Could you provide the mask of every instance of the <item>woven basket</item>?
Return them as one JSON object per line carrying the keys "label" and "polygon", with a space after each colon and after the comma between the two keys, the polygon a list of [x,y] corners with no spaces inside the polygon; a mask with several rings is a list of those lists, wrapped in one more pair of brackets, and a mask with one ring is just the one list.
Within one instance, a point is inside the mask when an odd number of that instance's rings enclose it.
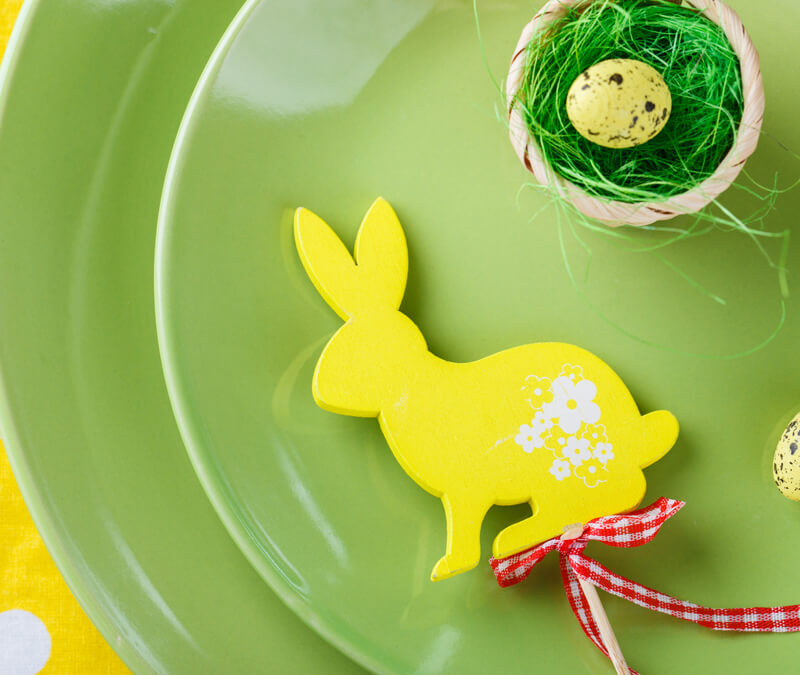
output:
{"label": "woven basket", "polygon": [[703,12],[707,18],[721,26],[740,60],[744,103],[743,114],[735,143],[714,174],[692,190],[658,202],[628,203],[601,199],[590,195],[577,186],[556,174],[543,160],[537,143],[529,134],[515,101],[525,67],[526,49],[533,36],[567,13],[572,6],[584,3],[588,0],[550,0],[525,27],[515,50],[506,84],[506,95],[511,143],[522,162],[541,184],[552,187],[586,216],[602,221],[610,226],[629,225],[645,225],[701,210],[732,184],[757,146],[764,114],[765,98],[758,54],[738,15],[720,0],[686,0],[688,4]]}

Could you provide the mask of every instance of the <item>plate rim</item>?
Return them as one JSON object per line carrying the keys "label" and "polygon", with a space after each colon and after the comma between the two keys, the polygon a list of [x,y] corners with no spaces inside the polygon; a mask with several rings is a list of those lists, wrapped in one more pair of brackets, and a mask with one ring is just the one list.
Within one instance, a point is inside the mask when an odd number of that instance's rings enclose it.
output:
{"label": "plate rim", "polygon": [[[152,300],[152,254],[161,186],[169,154],[188,96],[220,37],[245,0],[177,0],[162,12],[144,14],[149,4],[140,0],[129,2],[122,13],[94,0],[56,0],[52,2],[27,1],[15,29],[8,60],[3,62],[0,95],[0,124],[5,123],[0,139],[9,166],[20,171],[12,186],[26,177],[31,160],[61,147],[65,135],[54,136],[48,144],[32,144],[41,128],[61,130],[64,111],[80,125],[87,125],[87,116],[95,104],[82,96],[79,101],[65,95],[60,108],[46,107],[37,116],[28,114],[47,99],[47,89],[37,84],[36,75],[52,64],[73,89],[87,73],[75,63],[85,55],[99,53],[98,35],[117,36],[131,26],[132,17],[140,28],[151,26],[153,17],[162,21],[156,25],[165,29],[153,39],[151,31],[136,30],[136,39],[120,52],[137,66],[144,60],[150,66],[153,53],[145,50],[159,40],[155,62],[168,65],[163,56],[176,53],[182,57],[168,72],[172,77],[159,76],[149,67],[142,70],[115,67],[106,71],[112,86],[112,94],[105,97],[100,122],[99,149],[92,146],[86,166],[93,170],[98,151],[105,148],[105,124],[115,120],[113,114],[132,100],[123,96],[131,91],[128,81],[132,71],[147,76],[136,85],[181,86],[180,96],[169,105],[168,113],[161,109],[152,114],[149,121],[158,122],[159,141],[155,149],[140,153],[147,160],[158,160],[149,175],[155,182],[137,184],[146,191],[146,218],[135,217],[127,223],[147,226],[144,247],[141,240],[134,260],[144,267],[144,273],[136,273],[134,294],[147,329],[138,333],[147,338],[147,384],[157,389],[157,406],[148,409],[156,414],[165,434],[153,440],[172,453],[173,465],[180,473],[173,478],[194,508],[203,510],[197,525],[190,521],[193,532],[211,535],[201,548],[211,554],[219,572],[240,572],[244,583],[231,582],[238,604],[224,604],[235,626],[246,630],[251,639],[256,634],[238,619],[238,613],[249,616],[261,630],[274,630],[281,641],[267,635],[262,644],[238,653],[242,660],[267,671],[276,668],[291,671],[313,666],[349,673],[362,670],[298,621],[251,567],[219,521],[188,462],[168,403],[156,345]],[[193,621],[188,612],[195,609],[195,598],[220,597],[228,591],[217,589],[216,593],[173,592],[164,581],[185,585],[185,576],[166,571],[171,561],[163,556],[151,556],[130,537],[138,533],[125,525],[113,529],[124,547],[132,543],[134,568],[127,566],[127,557],[118,555],[104,522],[120,525],[113,512],[100,510],[107,501],[83,498],[71,491],[69,482],[48,470],[62,453],[59,428],[47,423],[50,413],[33,387],[30,372],[36,372],[40,390],[45,371],[17,366],[19,356],[25,364],[28,356],[36,354],[24,338],[34,336],[28,322],[13,318],[20,312],[44,319],[49,315],[36,309],[49,287],[28,292],[24,276],[13,261],[19,258],[19,246],[28,246],[31,237],[23,234],[15,238],[16,247],[5,246],[7,298],[0,308],[5,316],[5,333],[10,343],[0,360],[0,438],[5,439],[9,463],[31,516],[50,556],[88,620],[129,670],[137,675],[148,673],[227,672],[229,656],[223,646],[209,646],[197,636],[218,636],[219,619]],[[42,186],[54,188],[59,177],[51,172],[44,184],[36,180],[30,192],[5,191],[6,221],[13,226],[15,211],[23,215],[31,200],[42,197]],[[63,445],[74,457],[94,450],[119,459],[119,425],[97,445],[92,435],[82,434],[76,444]],[[73,290],[71,246],[47,250],[58,253],[53,276],[45,266],[38,273],[62,278],[68,294]],[[83,37],[89,47],[74,54],[67,49],[66,68],[61,68],[59,59],[69,40],[52,32],[74,13],[75,19],[68,22],[73,31],[63,34]],[[55,367],[71,366],[73,339],[66,342],[58,331],[42,333],[37,322],[31,327],[64,356]],[[72,236],[83,221],[26,217],[22,219],[45,237],[52,225],[66,226]],[[62,518],[63,511],[80,516],[83,510],[97,528],[101,557],[94,555],[94,531],[74,518],[65,523]],[[90,496],[99,496],[90,473],[97,466],[87,462],[88,472],[73,474]],[[126,474],[112,470],[110,481],[100,481],[105,485],[122,485]],[[55,391],[62,396],[72,382],[64,377]],[[90,422],[102,421],[103,415],[97,408],[87,416]],[[34,302],[27,314],[24,305],[15,299],[17,289],[26,303]],[[129,141],[137,131],[136,127],[121,126]],[[114,152],[115,163],[130,156],[132,147],[125,153]],[[100,197],[117,197],[112,184],[110,192],[104,185]],[[181,602],[181,613],[173,613],[172,597]],[[93,387],[97,381],[79,376],[78,382]],[[90,284],[95,287],[104,278],[95,272]],[[148,593],[150,588],[169,592],[155,595],[155,603]],[[149,534],[147,540],[138,539],[138,544],[162,540]],[[99,193],[78,193],[82,206],[86,198]],[[136,88],[133,102],[142,101],[141,90]],[[104,564],[103,553],[110,553],[113,564]],[[146,572],[142,577],[129,574],[130,570]],[[154,625],[164,630],[155,632],[147,626]],[[53,50],[50,40],[56,40],[57,51]],[[186,559],[175,549],[179,562]],[[176,12],[184,21],[175,23]],[[168,499],[167,508],[178,504]],[[51,427],[43,436],[39,429]],[[108,380],[100,370],[103,385]],[[214,617],[213,612],[202,612],[207,617]],[[80,369],[72,375],[88,374]],[[91,32],[99,25],[102,33]],[[202,574],[207,584],[212,577]],[[287,650],[283,645],[301,647]],[[183,45],[175,38],[185,38]]]}
{"label": "plate rim", "polygon": [[[108,644],[128,668],[137,673],[155,672],[140,653],[126,641],[116,645],[114,622],[78,569],[66,549],[63,539],[47,509],[24,449],[24,445],[10,404],[9,381],[4,363],[0,361],[0,431],[3,446],[13,475],[28,511],[51,559],[81,608]],[[5,52],[0,63],[0,126],[5,118],[12,83],[20,60],[20,53],[42,0],[24,0],[14,23]]]}
{"label": "plate rim", "polygon": [[172,411],[188,457],[205,493],[229,535],[258,574],[288,608],[310,628],[356,663],[379,675],[402,675],[397,671],[366,654],[293,591],[290,585],[277,570],[266,560],[244,524],[237,516],[235,506],[215,479],[209,467],[212,463],[196,436],[183,405],[184,394],[173,356],[177,348],[167,318],[168,294],[166,290],[168,273],[166,268],[170,250],[169,225],[182,166],[185,160],[185,151],[196,119],[195,114],[237,37],[262,0],[246,0],[218,42],[196,84],[183,115],[171,152],[163,185],[157,223],[154,257],[154,291],[156,330],[163,375]]}

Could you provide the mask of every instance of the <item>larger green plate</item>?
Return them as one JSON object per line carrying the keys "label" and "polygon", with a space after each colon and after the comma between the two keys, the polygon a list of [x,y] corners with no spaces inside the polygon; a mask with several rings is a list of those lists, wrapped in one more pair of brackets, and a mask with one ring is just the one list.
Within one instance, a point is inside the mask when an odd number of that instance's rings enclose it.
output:
{"label": "larger green plate", "polygon": [[[766,348],[745,359],[685,357],[676,350],[723,356],[746,351],[772,334],[782,312],[776,278],[747,237],[720,232],[664,250],[667,260],[728,301],[720,307],[652,256],[619,251],[600,236],[582,235],[594,253],[588,283],[583,287],[584,255],[564,223],[569,259],[588,298],[607,318],[663,348],[649,347],[628,337],[592,311],[571,286],[562,258],[557,222],[544,194],[517,192],[526,177],[494,113],[500,98],[484,67],[470,2],[405,0],[275,2],[263,0],[220,48],[193,97],[174,152],[165,191],[156,262],[160,336],[168,384],[181,430],[204,486],[229,529],[258,570],[303,617],[361,660],[389,673],[608,672],[608,665],[581,633],[562,593],[553,560],[521,586],[501,592],[487,565],[434,586],[427,577],[445,545],[441,504],[415,486],[395,463],[374,421],[338,417],[316,408],[309,392],[314,361],[339,321],[314,290],[293,251],[292,209],[303,204],[326,218],[349,244],[371,200],[381,194],[395,204],[410,244],[410,277],[404,309],[422,328],[433,351],[452,360],[470,360],[516,344],[547,340],[574,342],[591,349],[617,369],[645,409],[668,408],[682,421],[682,438],[669,456],[648,470],[649,500],[665,493],[690,504],[652,545],[637,551],[593,550],[619,572],[687,599],[714,605],[782,603],[800,600],[800,582],[794,572],[800,551],[800,508],[780,497],[770,480],[771,453],[780,427],[800,405],[796,279],[784,329]],[[608,609],[630,663],[648,673],[776,671],[797,653],[798,637],[720,635],[610,599]],[[795,122],[800,95],[793,85],[791,32],[800,12],[796,4],[735,1],[762,52],[770,102],[767,133],[794,148],[800,139]],[[501,78],[522,26],[536,9],[531,3],[478,2],[489,68]],[[763,179],[776,167],[788,183],[800,172],[798,162],[768,135],[748,169]],[[798,192],[783,195],[768,227],[797,229]],[[525,513],[519,509],[494,509],[484,527],[484,552],[500,527]],[[734,192],[724,202],[736,211],[750,211],[751,201]],[[797,245],[788,262],[791,272],[800,269]],[[655,235],[640,230],[639,244]]]}
{"label": "larger green plate", "polygon": [[48,547],[78,599],[111,644],[135,672],[177,675],[271,673],[354,675],[364,671],[309,631],[258,578],[219,522],[195,478],[174,423],[161,374],[153,310],[152,257],[159,199],[169,154],[183,110],[209,53],[239,7],[239,0],[27,0],[3,67],[0,101],[0,343],[2,436],[24,495]]}

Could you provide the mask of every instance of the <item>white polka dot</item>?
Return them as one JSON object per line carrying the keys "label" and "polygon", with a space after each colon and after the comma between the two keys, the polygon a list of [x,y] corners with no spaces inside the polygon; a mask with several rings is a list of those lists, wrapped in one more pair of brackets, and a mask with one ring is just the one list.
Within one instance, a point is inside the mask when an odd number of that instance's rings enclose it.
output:
{"label": "white polka dot", "polygon": [[589,473],[594,474],[596,471],[596,467],[592,466],[591,465],[588,469]]}
{"label": "white polka dot", "polygon": [[537,397],[542,395],[542,391],[540,388],[536,388],[534,391],[535,396],[537,396]]}
{"label": "white polka dot", "polygon": [[44,668],[50,656],[51,650],[51,637],[44,623],[32,613],[22,610],[16,609],[0,613],[0,674],[5,675],[36,675]]}

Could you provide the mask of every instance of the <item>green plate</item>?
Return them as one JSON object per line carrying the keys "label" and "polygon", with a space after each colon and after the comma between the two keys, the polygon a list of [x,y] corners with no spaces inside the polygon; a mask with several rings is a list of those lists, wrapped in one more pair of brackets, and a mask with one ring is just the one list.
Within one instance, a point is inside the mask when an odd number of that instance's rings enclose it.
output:
{"label": "green plate", "polygon": [[[608,672],[609,666],[583,636],[560,589],[556,563],[550,559],[522,586],[501,592],[487,565],[436,585],[427,576],[445,547],[444,518],[439,502],[415,486],[395,463],[374,421],[334,416],[315,407],[309,389],[315,360],[339,321],[314,290],[296,257],[291,230],[292,211],[302,204],[326,218],[349,244],[372,199],[383,194],[397,209],[410,244],[410,277],[403,310],[419,323],[433,351],[452,360],[468,360],[531,341],[562,340],[590,348],[619,371],[645,410],[670,408],[682,422],[682,437],[672,453],[647,471],[650,501],[661,494],[688,500],[688,507],[648,547],[630,552],[597,548],[591,551],[621,573],[690,600],[715,605],[776,604],[800,601],[800,581],[794,572],[800,551],[800,507],[781,498],[771,481],[771,455],[780,428],[800,406],[796,277],[792,276],[787,322],[776,339],[751,357],[731,360],[680,355],[679,350],[724,356],[747,350],[770,336],[782,314],[776,276],[746,236],[720,232],[669,247],[662,255],[728,302],[719,306],[650,254],[624,252],[599,235],[581,234],[594,254],[587,283],[583,284],[586,256],[563,221],[564,242],[582,291],[606,318],[666,348],[648,347],[608,325],[572,287],[562,258],[556,214],[539,191],[518,189],[527,179],[494,112],[500,98],[483,64],[470,1],[274,2],[263,0],[220,48],[193,97],[173,153],[162,208],[156,259],[159,336],[170,394],[189,454],[214,505],[251,562],[292,607],[338,645],[387,673]],[[776,669],[797,653],[796,637],[720,635],[610,598],[607,608],[630,663],[649,673],[697,672],[742,673]],[[794,85],[792,32],[800,11],[790,0],[770,4],[741,0],[735,2],[762,51],[770,104],[764,143],[748,169],[763,181],[777,168],[786,184],[798,175],[800,164],[772,138],[793,149],[800,146],[796,115],[800,94]],[[488,67],[501,78],[521,28],[535,10],[529,3],[479,2]],[[767,225],[797,230],[798,191],[783,195]],[[483,530],[484,552],[499,528],[525,514],[518,508],[492,510]],[[723,203],[741,213],[753,209],[751,198],[731,192]],[[792,272],[800,269],[797,244],[787,262]],[[632,232],[641,245],[653,240],[652,232]]]}
{"label": "green plate", "polygon": [[135,672],[177,675],[268,673],[356,675],[365,672],[306,628],[256,575],[220,523],[196,479],[176,429],[161,373],[153,309],[153,254],[159,198],[171,147],[190,93],[218,39],[240,6],[239,0],[27,0],[3,67],[0,101],[0,238],[0,343],[2,436],[24,495],[48,547],[78,599],[111,644]]}

